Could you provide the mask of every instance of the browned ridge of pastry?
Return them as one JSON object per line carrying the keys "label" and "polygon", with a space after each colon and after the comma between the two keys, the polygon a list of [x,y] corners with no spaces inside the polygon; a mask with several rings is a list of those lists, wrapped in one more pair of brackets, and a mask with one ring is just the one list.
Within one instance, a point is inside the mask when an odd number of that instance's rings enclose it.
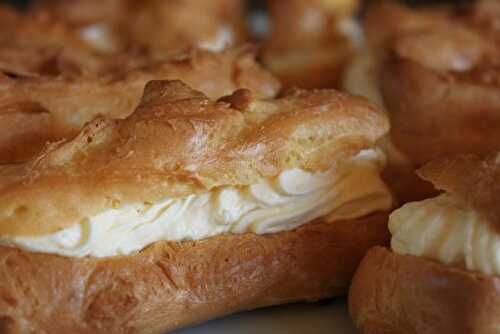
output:
{"label": "browned ridge of pastry", "polygon": [[103,259],[89,258],[80,259],[33,253],[13,248],[0,247],[0,332],[4,334],[37,333],[66,334],[162,333],[184,326],[198,323],[234,312],[298,301],[314,301],[338,295],[345,294],[355,268],[367,250],[372,246],[386,244],[388,239],[386,214],[377,214],[355,220],[323,224],[321,220],[292,231],[262,236],[253,234],[219,236],[196,242],[159,242],[135,255]]}
{"label": "browned ridge of pastry", "polygon": [[358,329],[364,334],[398,334],[403,333],[436,334],[448,333],[465,334],[497,334],[500,323],[498,316],[500,312],[500,281],[498,277],[465,271],[459,268],[447,266],[424,258],[406,255],[400,255],[382,247],[375,247],[369,251],[356,271],[349,293],[349,311]]}
{"label": "browned ridge of pastry", "polygon": [[238,88],[249,88],[257,98],[269,98],[275,96],[281,86],[274,77],[255,62],[255,53],[253,47],[241,47],[236,49],[231,49],[217,54],[206,51],[194,50],[163,61],[153,63],[136,69],[116,71],[98,77],[58,78],[41,77],[37,78],[0,78],[0,121],[4,128],[0,136],[0,162],[12,162],[26,160],[39,151],[48,140],[52,141],[75,136],[85,123],[99,116],[114,118],[123,118],[132,113],[139,103],[144,87],[148,81],[155,79],[180,79],[214,99],[231,93]]}
{"label": "browned ridge of pastry", "polygon": [[31,6],[31,13],[48,13],[58,20],[65,23],[81,32],[93,28],[98,32],[105,34],[104,41],[97,41],[104,44],[106,50],[118,51],[131,47],[137,47],[146,48],[154,53],[162,53],[182,50],[186,48],[199,46],[217,39],[221,34],[230,37],[229,46],[233,46],[246,40],[245,2],[241,0],[178,0],[174,1],[154,0],[110,0],[106,1],[84,0],[67,1],[63,0],[37,0]]}
{"label": "browned ridge of pastry", "polygon": [[269,0],[268,5],[271,23],[271,33],[263,52],[263,62],[278,76],[285,86],[289,87],[294,86],[305,88],[335,87],[344,64],[353,52],[354,48],[353,43],[338,27],[339,22],[352,17],[360,5],[358,0],[339,0],[335,1],[315,0],[291,0],[287,1]]}
{"label": "browned ridge of pastry", "polygon": [[[381,9],[373,6],[375,13],[368,12],[365,23],[372,44],[382,46],[387,52],[382,54],[380,73],[380,88],[392,122],[391,135],[395,144],[418,166],[441,156],[463,153],[471,153],[486,154],[497,147],[500,131],[500,93],[499,66],[500,52],[498,41],[500,34],[494,28],[487,24],[489,18],[500,18],[500,8],[490,12],[488,17],[478,14],[490,1],[481,1],[475,5],[458,11],[450,10],[433,13],[406,10],[387,1]],[[385,8],[385,17],[392,17],[392,20],[374,19]]]}
{"label": "browned ridge of pastry", "polygon": [[352,157],[364,148],[370,148],[388,129],[388,121],[373,109],[366,100],[345,95],[334,91],[322,90],[308,92],[295,90],[276,100],[256,100],[248,90],[241,90],[217,103],[178,81],[153,81],[147,84],[141,104],[134,113],[122,120],[99,118],[87,124],[75,139],[51,144],[42,152],[24,164],[0,166],[0,235],[36,235],[53,232],[119,203],[159,200],[168,196],[179,197],[227,185],[239,186],[253,184],[263,178],[275,176],[285,169],[298,168],[314,171],[322,171],[330,168],[339,159]]}
{"label": "browned ridge of pastry", "polygon": [[[274,100],[257,100],[249,90],[241,89],[216,101],[178,81],[153,81],[147,84],[140,106],[124,120],[98,119],[86,125],[77,138],[52,144],[30,161],[22,164],[0,166],[0,235],[18,236],[25,235],[35,236],[60,230],[87,216],[130,202],[149,201],[213,190],[220,186],[254,184],[263,178],[275,176],[284,170],[297,167],[310,171],[320,171],[332,168],[336,162],[353,157],[362,149],[371,147],[388,129],[388,122],[364,100],[333,91],[321,90],[309,92],[293,90]],[[377,212],[361,218],[327,223],[320,218],[292,231],[266,235],[247,234],[215,236],[204,240],[180,242],[160,241],[133,255],[104,258],[77,258],[35,253],[12,247],[0,247],[0,333],[44,332],[49,333],[159,333],[242,310],[297,301],[312,301],[345,293],[358,262],[369,247],[387,244],[387,213]]]}

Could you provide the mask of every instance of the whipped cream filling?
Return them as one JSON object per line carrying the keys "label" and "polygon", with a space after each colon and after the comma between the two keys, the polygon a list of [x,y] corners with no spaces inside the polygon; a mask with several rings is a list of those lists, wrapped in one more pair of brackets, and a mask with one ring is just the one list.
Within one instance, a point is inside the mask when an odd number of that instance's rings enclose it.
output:
{"label": "whipped cream filling", "polygon": [[449,194],[444,194],[435,198],[407,204],[391,214],[389,222],[389,228],[392,234],[391,247],[393,251],[399,254],[405,254],[426,257],[447,265],[458,266],[471,271],[476,271],[490,275],[500,275],[500,235],[494,231],[486,219],[473,209],[468,208],[458,200]]}
{"label": "whipped cream filling", "polygon": [[199,47],[206,50],[214,52],[218,52],[222,51],[229,46],[234,43],[234,34],[232,28],[227,25],[218,29],[216,34],[212,40],[208,40],[200,43]]}
{"label": "whipped cream filling", "polygon": [[379,175],[385,159],[381,152],[374,150],[364,150],[350,160],[338,164],[326,172],[311,173],[300,169],[286,170],[273,179],[267,179],[253,185],[243,187],[225,186],[206,193],[195,194],[182,198],[166,198],[155,203],[136,203],[110,209],[56,233],[32,237],[1,237],[0,243],[33,251],[79,257],[88,256],[101,257],[130,254],[158,241],[172,241],[197,240],[221,234],[253,233],[260,234],[274,233],[294,229],[313,220],[321,217],[327,222],[358,218],[377,211],[388,210],[392,203],[391,195]]}

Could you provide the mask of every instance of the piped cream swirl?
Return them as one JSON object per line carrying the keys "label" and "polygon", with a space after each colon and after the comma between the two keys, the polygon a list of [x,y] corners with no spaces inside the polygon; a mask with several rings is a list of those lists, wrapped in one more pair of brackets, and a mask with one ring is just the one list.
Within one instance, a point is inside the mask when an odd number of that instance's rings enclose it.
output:
{"label": "piped cream swirl", "polygon": [[321,217],[327,222],[358,218],[377,211],[388,210],[393,202],[391,196],[379,175],[384,161],[383,154],[374,150],[365,150],[349,161],[342,162],[326,172],[313,173],[300,169],[285,170],[276,177],[250,186],[241,187],[227,186],[205,193],[192,195],[182,198],[168,198],[155,203],[136,203],[110,209],[63,230],[47,235],[32,237],[2,237],[0,243],[19,247],[33,251],[79,257],[88,256],[101,257],[130,254],[158,241],[168,240],[172,241],[197,240],[221,234],[244,233],[269,234],[293,229]]}
{"label": "piped cream swirl", "polygon": [[477,271],[490,275],[500,275],[500,235],[493,230],[491,226],[484,217],[474,210],[466,206],[457,199],[446,193],[435,198],[407,204],[390,215],[389,228],[392,234],[391,248],[398,254],[406,254],[426,257],[447,265],[456,265],[471,271]]}

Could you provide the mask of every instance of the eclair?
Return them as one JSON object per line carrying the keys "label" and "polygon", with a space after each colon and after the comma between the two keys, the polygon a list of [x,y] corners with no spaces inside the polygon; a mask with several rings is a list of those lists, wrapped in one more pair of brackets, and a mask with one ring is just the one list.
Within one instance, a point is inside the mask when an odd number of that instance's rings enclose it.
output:
{"label": "eclair", "polygon": [[148,83],[139,107],[124,119],[99,118],[87,124],[74,139],[53,143],[26,163],[0,166],[0,329],[5,333],[160,333],[242,310],[297,301],[312,301],[346,293],[354,270],[368,248],[388,242],[387,213],[392,205],[391,193],[380,178],[385,156],[374,145],[388,130],[388,121],[365,100],[330,90],[305,91],[293,90],[276,99],[257,99],[249,90],[241,89],[216,101],[178,81],[153,81]]}
{"label": "eclair", "polygon": [[443,193],[433,198],[407,204],[390,214],[389,226],[392,236],[390,249],[375,247],[369,251],[356,272],[349,294],[349,309],[356,325],[364,334],[419,333],[479,333],[483,334],[498,333],[500,305],[500,262],[499,253],[500,237],[498,224],[500,216],[498,197],[500,193],[500,160],[498,155],[483,158],[470,154],[451,158],[444,158],[430,163],[419,171],[420,176],[434,184]]}
{"label": "eclair", "polygon": [[270,35],[265,44],[262,57],[264,64],[279,77],[286,87],[319,88],[336,87],[343,68],[352,54],[361,37],[360,29],[353,18],[360,5],[358,0],[291,0],[287,1],[275,0],[267,1],[270,19]]}
{"label": "eclair", "polygon": [[123,118],[132,113],[139,103],[146,83],[154,79],[180,79],[214,99],[231,93],[238,88],[249,88],[257,98],[270,98],[276,95],[280,87],[279,81],[255,62],[255,50],[251,47],[242,47],[217,53],[199,50],[194,50],[135,69],[119,71],[113,71],[101,76],[82,76],[75,78],[56,77],[16,78],[0,77],[0,123],[4,126],[0,138],[0,162],[13,162],[24,161],[40,151],[47,141],[53,141],[72,137],[78,133],[85,123],[99,116],[115,118]]}
{"label": "eclair", "polygon": [[[387,112],[391,122],[390,145],[403,158],[391,164],[392,155],[388,153],[389,165],[401,170],[400,176],[387,178],[402,183],[393,185],[404,201],[420,199],[419,190],[429,186],[419,182],[412,171],[439,157],[463,153],[475,153],[483,155],[496,148],[500,126],[500,100],[498,60],[500,56],[498,40],[500,35],[494,24],[500,17],[499,2],[484,0],[469,5],[416,9],[409,8],[392,1],[373,2],[367,9],[364,19],[364,27],[368,48],[367,53],[352,65],[359,68],[350,70],[350,78],[346,79],[349,92],[371,96]],[[373,80],[368,86],[365,80]]]}
{"label": "eclair", "polygon": [[145,48],[156,54],[164,54],[192,47],[199,47],[214,51],[221,51],[227,47],[234,46],[247,40],[245,9],[245,3],[241,0],[178,0],[174,1],[152,0],[135,1],[131,0],[74,0],[70,1],[60,0],[37,0],[31,6],[31,12],[38,13],[49,13],[58,20],[69,25],[77,31],[81,37],[99,50],[115,52],[131,47],[140,48]]}

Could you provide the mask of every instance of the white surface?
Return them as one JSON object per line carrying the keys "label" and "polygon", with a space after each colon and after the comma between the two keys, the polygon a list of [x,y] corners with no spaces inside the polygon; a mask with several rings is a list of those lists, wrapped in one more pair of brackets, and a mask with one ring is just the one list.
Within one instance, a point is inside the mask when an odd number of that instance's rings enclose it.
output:
{"label": "white surface", "polygon": [[299,304],[282,306],[267,308],[249,312],[242,313],[209,322],[200,326],[177,331],[172,334],[248,334],[252,333],[267,334],[285,333],[288,334],[358,334],[348,316],[346,305],[344,299],[337,299],[331,301],[313,304]]}

